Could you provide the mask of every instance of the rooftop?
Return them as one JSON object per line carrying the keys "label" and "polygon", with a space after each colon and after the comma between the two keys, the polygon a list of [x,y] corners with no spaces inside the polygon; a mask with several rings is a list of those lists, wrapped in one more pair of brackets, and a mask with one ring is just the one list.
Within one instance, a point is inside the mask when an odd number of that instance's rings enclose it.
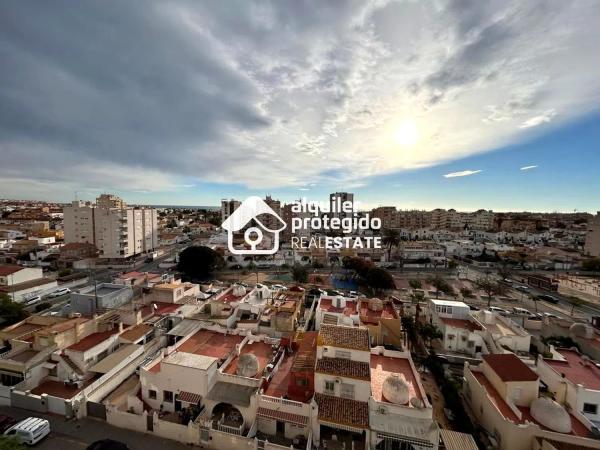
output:
{"label": "rooftop", "polygon": [[307,331],[309,332],[297,333],[295,342],[298,344],[298,350],[292,366],[291,370],[295,372],[308,371],[313,371],[315,366],[317,347],[317,338],[319,333],[316,331]]}
{"label": "rooftop", "polygon": [[265,391],[265,395],[281,398],[288,396],[289,377],[295,360],[294,355],[289,355],[286,353],[283,359]]}
{"label": "rooftop", "polygon": [[484,355],[483,359],[500,378],[503,382],[524,381],[535,381],[538,379],[538,375],[532,370],[520,359],[514,353],[507,353],[505,354],[492,354]]}
{"label": "rooftop", "polygon": [[320,301],[320,309],[327,312],[332,313],[338,313],[343,314],[347,316],[356,315],[357,313],[357,302],[353,300],[346,300],[345,307],[337,307],[333,305],[333,298],[322,298]]}
{"label": "rooftop", "polygon": [[182,352],[193,353],[199,355],[211,356],[222,360],[226,359],[235,348],[236,345],[242,342],[243,336],[215,332],[208,330],[200,330],[178,347],[178,351]]}
{"label": "rooftop", "polygon": [[446,300],[434,299],[429,300],[435,305],[438,306],[450,306],[468,308],[468,306],[466,303],[459,301]]}
{"label": "rooftop", "polygon": [[359,304],[360,318],[362,322],[367,323],[378,323],[380,319],[397,319],[398,315],[396,311],[391,302],[385,302],[383,305],[383,309],[379,310],[374,310],[369,307],[369,301],[362,300]]}
{"label": "rooftop", "polygon": [[142,323],[128,329],[122,333],[121,332],[120,338],[127,341],[134,342],[138,340],[153,330],[153,326],[146,324]]}
{"label": "rooftop", "polygon": [[255,378],[260,378],[265,368],[273,358],[274,354],[272,345],[267,344],[258,340],[257,342],[248,343],[243,346],[238,356],[234,357],[232,361],[227,366],[224,371],[226,374],[236,374],[239,357],[245,354],[252,354],[257,358],[258,364],[258,370]]}
{"label": "rooftop", "polygon": [[0,265],[0,276],[7,276],[17,272],[23,269],[23,267],[16,265]]}
{"label": "rooftop", "polygon": [[70,399],[95,381],[96,381],[95,377],[85,381],[81,386],[77,387],[76,385],[70,386],[61,381],[61,382],[50,380],[45,381],[35,388],[31,390],[31,393],[35,395],[47,394],[51,396],[66,399]]}
{"label": "rooftop", "polygon": [[314,398],[319,407],[318,414],[318,418],[323,421],[345,425],[355,428],[359,428],[368,429],[369,410],[368,402],[362,402],[350,399],[332,396],[316,393]]}
{"label": "rooftop", "polygon": [[369,363],[357,361],[353,361],[349,359],[341,358],[322,358],[317,361],[315,372],[328,374],[336,376],[366,380],[370,380],[370,376]]}
{"label": "rooftop", "polygon": [[370,349],[368,328],[366,328],[330,325],[322,324],[319,332],[318,341],[318,346],[331,346],[341,348],[353,349],[363,351],[369,351]]}
{"label": "rooftop", "polygon": [[118,328],[106,331],[94,333],[89,335],[78,342],[68,347],[69,350],[80,352],[84,352],[98,345],[110,337],[119,332]]}
{"label": "rooftop", "polygon": [[[398,358],[372,354],[370,359],[371,389],[373,398],[380,402],[388,402],[383,396],[382,391],[383,383],[388,376],[392,374],[399,374],[403,376],[409,387],[409,400],[416,397],[423,402],[422,394],[419,388],[417,377],[413,370],[408,358]],[[411,406],[409,401],[408,406]]]}
{"label": "rooftop", "polygon": [[213,357],[182,352],[174,352],[162,361],[162,364],[170,364],[180,366],[193,368],[203,370],[208,370],[212,364],[217,363],[218,359]]}
{"label": "rooftop", "polygon": [[586,388],[592,390],[600,390],[600,369],[592,362],[584,358],[576,351],[564,349],[557,350],[565,359],[564,361],[552,359],[544,359],[544,362],[549,366],[560,376],[565,375],[563,376],[574,384],[580,384]]}
{"label": "rooftop", "polygon": [[89,371],[98,373],[105,374],[109,372],[119,364],[123,361],[129,357],[138,350],[142,346],[134,344],[127,344],[122,346],[115,351],[111,353],[105,358],[98,362],[93,366],[89,368]]}
{"label": "rooftop", "polygon": [[472,332],[478,330],[482,330],[482,327],[478,324],[470,320],[463,319],[441,318],[440,319],[445,325],[450,327],[468,330]]}

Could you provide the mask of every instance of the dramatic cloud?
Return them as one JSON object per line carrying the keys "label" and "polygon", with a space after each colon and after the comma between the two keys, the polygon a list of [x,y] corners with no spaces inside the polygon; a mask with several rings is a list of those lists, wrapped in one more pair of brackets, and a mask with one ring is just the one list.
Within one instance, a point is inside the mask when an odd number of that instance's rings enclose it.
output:
{"label": "dramatic cloud", "polygon": [[171,1],[34,2],[4,1],[0,18],[0,194],[20,197],[51,192],[63,199],[72,198],[74,191],[120,190],[143,193],[179,192],[181,188],[203,182],[234,183],[253,188],[303,187],[313,183],[343,186],[374,175],[426,167],[501,147],[547,127],[556,126],[591,112],[600,102],[600,67],[597,63],[600,9],[594,0],[572,2],[448,0],[436,2],[351,0],[343,2],[297,1]]}
{"label": "dramatic cloud", "polygon": [[461,177],[470,176],[482,172],[482,170],[464,170],[466,171],[462,171],[450,173],[444,175],[445,178],[450,178]]}
{"label": "dramatic cloud", "polygon": [[525,166],[520,168],[520,171],[526,171],[531,170],[539,167],[537,166],[539,165],[531,165],[529,166]]}

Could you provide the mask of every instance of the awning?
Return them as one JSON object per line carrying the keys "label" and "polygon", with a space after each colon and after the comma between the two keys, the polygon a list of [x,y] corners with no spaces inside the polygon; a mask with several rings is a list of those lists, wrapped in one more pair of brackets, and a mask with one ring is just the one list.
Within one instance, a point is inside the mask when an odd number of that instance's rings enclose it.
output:
{"label": "awning", "polygon": [[200,329],[201,325],[199,321],[191,319],[184,319],[166,334],[171,335],[178,336],[182,337],[194,334],[194,333]]}
{"label": "awning", "polygon": [[180,391],[177,395],[177,400],[187,403],[196,405],[197,403],[198,405],[202,398],[203,397],[199,394],[193,393],[185,391]]}
{"label": "awning", "polygon": [[302,426],[306,426],[308,422],[308,417],[296,414],[265,408],[260,406],[257,413],[257,416],[289,423],[291,423]]}

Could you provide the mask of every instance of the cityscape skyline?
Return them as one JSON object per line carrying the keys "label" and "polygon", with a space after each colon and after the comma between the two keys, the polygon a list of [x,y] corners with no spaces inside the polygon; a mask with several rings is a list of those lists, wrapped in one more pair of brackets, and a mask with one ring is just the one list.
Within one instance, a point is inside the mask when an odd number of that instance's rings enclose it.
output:
{"label": "cityscape skyline", "polygon": [[335,8],[306,8],[293,4],[240,4],[241,10],[180,2],[152,4],[144,10],[131,6],[65,5],[70,14],[56,14],[63,8],[9,1],[0,30],[0,50],[9,69],[0,73],[0,153],[0,196],[69,202],[73,197],[93,198],[101,192],[114,192],[138,204],[218,205],[220,198],[270,194],[288,202],[303,195],[318,198],[335,191],[354,191],[367,208],[382,205],[424,209],[436,208],[594,212],[599,208],[590,193],[600,189],[600,158],[596,144],[600,137],[600,75],[594,56],[599,10],[592,1],[567,4],[506,2],[501,5],[450,1],[432,5],[409,2],[347,3]]}

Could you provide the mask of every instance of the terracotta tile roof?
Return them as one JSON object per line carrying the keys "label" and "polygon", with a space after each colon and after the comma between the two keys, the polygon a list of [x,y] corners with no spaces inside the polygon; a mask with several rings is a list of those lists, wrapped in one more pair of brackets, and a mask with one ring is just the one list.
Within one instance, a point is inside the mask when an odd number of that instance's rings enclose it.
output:
{"label": "terracotta tile roof", "polygon": [[315,373],[316,372],[328,374],[345,377],[366,380],[370,380],[370,364],[366,362],[354,361],[342,358],[322,358],[317,361]]}
{"label": "terracotta tile roof", "polygon": [[68,349],[73,351],[84,352],[98,345],[113,335],[118,333],[119,329],[117,328],[112,330],[101,332],[93,333],[82,339],[78,342],[68,347]]}
{"label": "terracotta tile roof", "polygon": [[369,423],[369,410],[368,403],[364,402],[316,393],[315,398],[319,408],[318,413],[319,420],[346,425],[351,427],[368,429]]}
{"label": "terracotta tile roof", "polygon": [[534,381],[538,379],[538,375],[534,372],[513,353],[509,353],[505,354],[490,354],[483,356],[483,360],[489,365],[504,382],[519,381]]}
{"label": "terracotta tile roof", "polygon": [[180,391],[177,395],[177,399],[183,402],[184,402],[195,405],[199,403],[202,398],[203,397],[199,394],[193,393],[185,391]]}
{"label": "terracotta tile roof", "polygon": [[330,325],[322,324],[319,332],[318,345],[323,346],[322,345],[366,351],[370,350],[368,329],[364,328],[343,326]]}
{"label": "terracotta tile roof", "polygon": [[296,414],[285,412],[278,410],[274,410],[262,407],[259,407],[257,414],[257,416],[276,420],[295,424],[305,426],[308,424],[308,417]]}
{"label": "terracotta tile roof", "polygon": [[147,324],[142,323],[135,326],[123,332],[120,336],[123,339],[131,342],[135,342],[150,332],[154,328]]}

